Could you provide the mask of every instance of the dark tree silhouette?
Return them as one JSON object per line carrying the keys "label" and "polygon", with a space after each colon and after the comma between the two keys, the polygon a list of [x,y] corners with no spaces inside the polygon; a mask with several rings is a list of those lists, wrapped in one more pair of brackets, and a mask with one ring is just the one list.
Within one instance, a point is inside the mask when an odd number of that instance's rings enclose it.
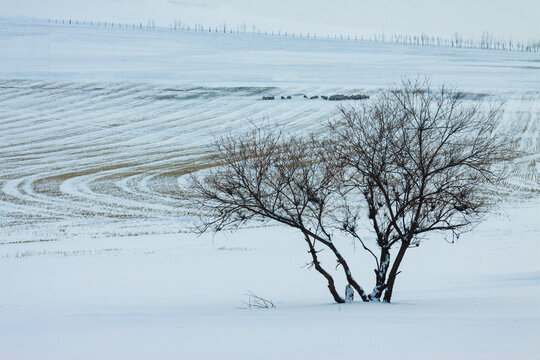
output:
{"label": "dark tree silhouette", "polygon": [[[486,184],[498,184],[505,175],[504,168],[493,166],[512,156],[509,139],[497,132],[501,104],[466,104],[464,94],[442,87],[433,91],[427,81],[422,82],[405,80],[400,88],[385,92],[373,102],[360,108],[341,108],[342,119],[332,125],[334,141],[327,143],[338,158],[346,163],[346,176],[341,184],[343,189],[363,198],[364,210],[349,213],[343,224],[343,230],[364,244],[357,230],[356,223],[364,211],[377,238],[377,249],[369,249],[376,262],[376,286],[368,298],[379,299],[384,291],[384,301],[390,302],[396,277],[407,249],[418,246],[428,233],[435,231],[450,231],[454,237],[470,229],[496,204],[497,196],[486,189]],[[391,260],[391,250],[397,247],[395,258]]]}
{"label": "dark tree silhouette", "polygon": [[[420,244],[431,231],[447,231],[456,236],[471,229],[496,203],[497,198],[491,190],[505,175],[501,162],[511,157],[509,140],[497,132],[500,105],[468,104],[463,94],[443,88],[432,90],[427,82],[404,81],[401,87],[383,92],[373,100],[358,108],[340,108],[340,120],[332,122],[324,136],[288,136],[281,130],[269,127],[257,128],[248,133],[219,139],[215,145],[221,163],[199,176],[194,175],[188,188],[191,204],[202,211],[200,231],[218,231],[225,228],[234,228],[248,221],[272,221],[298,229],[300,237],[306,242],[311,258],[310,266],[316,269],[326,280],[329,291],[336,303],[346,302],[336,289],[334,278],[323,266],[318,256],[320,249],[328,249],[344,272],[349,294],[352,287],[363,301],[391,301],[396,277],[407,250]],[[356,240],[373,258],[375,265],[375,286],[369,294],[358,284],[346,259],[333,240],[336,230]],[[376,237],[376,241],[367,241],[358,231],[368,223]]]}

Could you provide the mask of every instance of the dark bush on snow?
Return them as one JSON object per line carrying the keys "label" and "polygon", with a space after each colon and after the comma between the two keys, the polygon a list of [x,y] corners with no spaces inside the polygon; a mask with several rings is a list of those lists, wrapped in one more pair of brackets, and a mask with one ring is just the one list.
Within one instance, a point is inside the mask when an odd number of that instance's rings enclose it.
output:
{"label": "dark bush on snow", "polygon": [[347,100],[348,98],[348,96],[341,94],[337,94],[335,95],[331,95],[328,99],[328,100],[333,101],[340,101]]}
{"label": "dark bush on snow", "polygon": [[356,94],[348,96],[348,100],[362,100],[369,99],[369,96],[367,95],[359,94]]}

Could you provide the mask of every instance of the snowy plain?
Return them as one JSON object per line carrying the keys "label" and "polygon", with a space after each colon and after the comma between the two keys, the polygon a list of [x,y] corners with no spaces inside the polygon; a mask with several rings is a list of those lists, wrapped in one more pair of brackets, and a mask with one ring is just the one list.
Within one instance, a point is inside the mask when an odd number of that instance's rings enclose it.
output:
{"label": "snowy plain", "polygon": [[[50,24],[46,21],[0,18],[0,228],[0,359],[323,359],[368,357],[414,359],[537,359],[540,355],[540,177],[540,55],[533,53],[395,45],[369,42],[177,31]],[[184,174],[212,163],[208,143],[228,129],[239,130],[266,119],[287,125],[291,131],[320,131],[325,120],[335,115],[337,103],[302,96],[363,93],[374,95],[381,89],[396,84],[402,76],[429,76],[435,84],[446,83],[466,91],[471,101],[499,96],[506,99],[502,126],[516,135],[522,156],[514,161],[513,174],[503,190],[507,198],[499,212],[451,245],[437,234],[409,254],[395,289],[395,304],[333,304],[319,275],[302,267],[309,258],[301,238],[286,228],[266,227],[198,237],[190,232],[194,210],[182,208],[176,192]],[[277,309],[240,310],[247,289],[275,301]],[[353,265],[362,284],[371,284],[372,265],[357,251]],[[343,243],[347,253],[355,252],[353,244]],[[277,96],[277,101],[261,101],[267,95]]]}
{"label": "snowy plain", "polygon": [[458,33],[467,38],[471,36],[478,38],[486,31],[497,38],[511,38],[515,41],[525,41],[540,38],[540,3],[535,0],[457,0],[444,2],[433,0],[390,0],[380,1],[358,0],[312,0],[308,2],[283,0],[265,1],[261,0],[56,0],[3,0],[0,4],[0,17],[35,17],[41,19],[89,20],[127,23],[152,22],[160,26],[168,26],[174,23],[192,26],[196,24],[213,27],[225,25],[230,29],[245,28],[249,31],[255,28],[262,31],[274,31],[319,34],[366,35],[376,33],[422,34],[450,37]]}

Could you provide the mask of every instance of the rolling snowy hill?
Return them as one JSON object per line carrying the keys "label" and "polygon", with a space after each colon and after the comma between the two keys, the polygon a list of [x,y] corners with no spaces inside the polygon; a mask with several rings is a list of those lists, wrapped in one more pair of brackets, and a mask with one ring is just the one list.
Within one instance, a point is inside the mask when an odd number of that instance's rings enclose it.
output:
{"label": "rolling snowy hill", "polygon": [[[397,45],[358,41],[156,29],[57,24],[41,20],[2,18],[0,24],[0,282],[0,359],[300,359],[354,359],[365,356],[387,359],[536,359],[540,354],[540,265],[540,175],[540,56],[535,53]],[[470,102],[505,98],[502,126],[516,136],[521,156],[514,160],[512,176],[501,190],[506,200],[500,212],[452,245],[436,234],[407,258],[395,292],[395,304],[332,304],[319,275],[302,267],[310,259],[296,233],[279,227],[263,227],[216,235],[193,236],[189,227],[196,209],[183,208],[177,192],[185,174],[214,163],[207,146],[224,131],[242,131],[252,122],[274,121],[296,132],[321,131],[325,121],[335,115],[337,103],[303,96],[361,93],[376,96],[378,91],[398,83],[402,76],[429,76],[435,84],[446,83],[465,91]],[[275,301],[278,309],[240,310],[246,289]],[[366,277],[358,280],[370,284],[372,269],[359,255],[351,265]],[[353,244],[342,243],[349,253],[355,252]],[[275,100],[263,101],[262,96],[275,96]],[[278,262],[278,270],[266,270]]]}

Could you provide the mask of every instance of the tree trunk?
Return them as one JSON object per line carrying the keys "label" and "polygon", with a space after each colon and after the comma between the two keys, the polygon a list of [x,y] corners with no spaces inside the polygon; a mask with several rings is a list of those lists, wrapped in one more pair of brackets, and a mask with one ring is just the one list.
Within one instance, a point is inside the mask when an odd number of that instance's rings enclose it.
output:
{"label": "tree trunk", "polygon": [[356,282],[352,276],[350,269],[347,263],[335,246],[334,246],[332,242],[327,243],[329,244],[325,244],[332,250],[336,257],[338,262],[343,268],[347,281],[358,293],[364,302],[368,302],[369,299],[365,292],[360,285]]}
{"label": "tree trunk", "polygon": [[395,281],[398,271],[400,264],[409,245],[409,241],[403,241],[402,239],[401,245],[393,265],[391,270],[388,276],[388,280],[386,286],[386,291],[384,296],[383,301],[390,303],[391,301],[392,294]]}
{"label": "tree trunk", "polygon": [[345,290],[345,302],[348,303],[352,303],[354,300],[354,291],[353,287],[349,284],[347,284]]}
{"label": "tree trunk", "polygon": [[369,296],[369,301],[379,300],[383,292],[386,288],[386,278],[388,270],[390,263],[390,254],[389,249],[385,246],[381,247],[380,263],[378,269],[375,269],[376,279],[376,284],[372,292]]}
{"label": "tree trunk", "polygon": [[328,284],[328,288],[334,299],[335,303],[345,303],[344,299],[340,297],[335,287],[334,279],[332,277],[327,271],[323,269],[318,260],[317,253],[310,239],[306,235],[305,239],[309,246],[309,251],[312,257],[312,263],[316,270],[324,276],[327,280]]}

